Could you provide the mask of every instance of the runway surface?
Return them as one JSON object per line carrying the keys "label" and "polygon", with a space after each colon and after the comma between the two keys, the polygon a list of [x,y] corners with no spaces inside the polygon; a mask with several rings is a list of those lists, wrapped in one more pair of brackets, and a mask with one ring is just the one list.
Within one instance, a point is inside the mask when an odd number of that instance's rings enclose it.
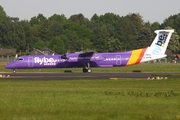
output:
{"label": "runway surface", "polygon": [[[129,73],[60,73],[50,72],[44,73],[46,72],[33,73],[25,72],[27,73],[22,72],[20,73],[2,72],[0,74],[0,80],[8,79],[9,80],[87,80],[104,79],[111,79],[128,78],[143,78],[148,79],[146,78],[151,77],[156,73],[143,73],[139,72]],[[163,74],[167,74],[165,73],[160,73]],[[180,73],[175,73],[178,74]],[[157,72],[156,74],[158,74]]]}

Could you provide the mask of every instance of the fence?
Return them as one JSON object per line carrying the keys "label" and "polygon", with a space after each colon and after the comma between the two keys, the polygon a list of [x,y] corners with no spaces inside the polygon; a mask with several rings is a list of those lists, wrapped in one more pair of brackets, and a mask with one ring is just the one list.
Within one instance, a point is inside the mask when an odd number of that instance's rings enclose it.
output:
{"label": "fence", "polygon": [[15,58],[16,57],[6,56],[8,57],[1,56],[0,58],[0,62],[10,62],[14,60]]}
{"label": "fence", "polygon": [[167,58],[163,58],[159,59],[150,61],[147,62],[149,63],[167,63]]}

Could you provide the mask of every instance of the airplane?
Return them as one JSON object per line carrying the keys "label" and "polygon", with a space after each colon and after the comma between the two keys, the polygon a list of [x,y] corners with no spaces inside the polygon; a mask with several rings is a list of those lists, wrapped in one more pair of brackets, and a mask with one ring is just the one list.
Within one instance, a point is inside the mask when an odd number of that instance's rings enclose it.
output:
{"label": "airplane", "polygon": [[146,48],[143,48],[124,52],[98,53],[93,52],[75,53],[66,54],[54,55],[36,55],[30,56],[32,55],[26,56],[20,56],[5,66],[5,68],[10,69],[12,69],[15,74],[16,70],[17,69],[24,69],[39,68],[37,69],[44,68],[65,68],[82,67],[83,69],[82,68],[83,73],[90,73],[92,72],[91,67],[111,67],[124,66],[128,66],[141,63],[158,59],[163,58],[167,56],[165,53],[172,34],[175,30],[157,30],[153,32],[157,33],[156,34],[156,36],[153,41],[151,45]]}

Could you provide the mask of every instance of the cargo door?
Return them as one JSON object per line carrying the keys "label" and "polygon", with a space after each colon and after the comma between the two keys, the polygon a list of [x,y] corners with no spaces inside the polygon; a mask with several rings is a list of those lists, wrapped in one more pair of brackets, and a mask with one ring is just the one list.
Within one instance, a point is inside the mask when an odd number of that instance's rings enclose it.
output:
{"label": "cargo door", "polygon": [[28,57],[28,67],[34,67],[34,62],[33,57]]}
{"label": "cargo door", "polygon": [[116,55],[116,65],[121,65],[121,55]]}

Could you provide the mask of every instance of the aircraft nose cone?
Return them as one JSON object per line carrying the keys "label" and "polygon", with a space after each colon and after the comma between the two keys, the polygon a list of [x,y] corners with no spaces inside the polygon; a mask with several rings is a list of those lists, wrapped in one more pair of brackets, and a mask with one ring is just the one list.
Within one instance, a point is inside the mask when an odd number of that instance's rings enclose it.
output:
{"label": "aircraft nose cone", "polygon": [[7,69],[13,69],[15,67],[11,64],[8,64],[4,67]]}

